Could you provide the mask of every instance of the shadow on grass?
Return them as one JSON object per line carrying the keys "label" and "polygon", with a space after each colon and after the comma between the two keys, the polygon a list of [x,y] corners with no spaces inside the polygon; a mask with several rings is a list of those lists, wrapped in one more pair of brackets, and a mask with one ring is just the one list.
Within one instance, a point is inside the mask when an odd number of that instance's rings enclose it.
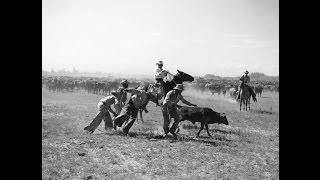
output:
{"label": "shadow on grass", "polygon": [[277,113],[270,110],[254,109],[256,110],[250,110],[254,113],[265,114],[275,114]]}
{"label": "shadow on grass", "polygon": [[[209,127],[209,132],[218,133],[226,134],[230,134],[239,135],[239,132],[237,131],[229,131],[218,129],[210,129]],[[190,129],[197,130],[201,128],[194,125],[189,125],[183,124],[182,127],[184,129]]]}
{"label": "shadow on grass", "polygon": [[231,143],[234,141],[227,139],[227,138],[223,136],[215,135],[211,137],[200,136],[198,137],[191,137],[186,135],[180,134],[178,134],[178,138],[174,139],[172,135],[167,135],[167,138],[162,135],[155,134],[152,132],[129,132],[126,136],[123,132],[119,131],[114,131],[104,133],[110,136],[119,136],[133,137],[139,139],[147,139],[151,141],[168,140],[172,143],[179,142],[194,142],[203,143],[214,146],[229,146],[236,147],[236,145]]}

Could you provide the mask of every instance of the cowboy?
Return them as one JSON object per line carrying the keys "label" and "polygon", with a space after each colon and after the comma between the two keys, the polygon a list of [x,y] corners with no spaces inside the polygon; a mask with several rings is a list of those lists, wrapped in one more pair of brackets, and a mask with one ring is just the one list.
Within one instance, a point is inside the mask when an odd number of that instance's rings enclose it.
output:
{"label": "cowboy", "polygon": [[[175,133],[177,127],[180,121],[179,115],[177,113],[177,109],[176,105],[179,101],[180,100],[185,104],[191,106],[198,106],[196,105],[191,103],[184,99],[182,95],[181,94],[184,89],[183,85],[181,84],[177,84],[175,88],[167,93],[165,98],[163,102],[162,111],[164,119],[163,130],[164,128],[165,135],[166,137],[169,132],[174,136],[175,140],[177,137]],[[169,131],[169,128],[170,120],[169,115],[174,118],[174,122]]]}
{"label": "cowboy", "polygon": [[167,71],[162,69],[163,67],[163,61],[159,61],[155,64],[159,67],[156,70],[154,77],[155,77],[156,81],[156,83],[160,86],[160,90],[163,95],[164,89],[163,91],[164,85],[164,81],[163,79],[169,74],[171,74]]}
{"label": "cowboy", "polygon": [[126,80],[122,80],[120,83],[121,85],[122,86],[118,88],[117,92],[119,95],[119,102],[118,100],[114,106],[117,114],[120,114],[120,112],[125,103],[126,103],[127,99],[127,94],[124,90],[128,88],[129,84],[130,83]]}
{"label": "cowboy", "polygon": [[129,101],[123,108],[121,111],[120,115],[119,115],[115,118],[114,119],[114,127],[116,130],[116,126],[121,127],[125,121],[126,122],[127,122],[122,129],[123,133],[127,135],[129,130],[132,126],[137,118],[138,112],[139,109],[146,106],[150,100],[154,102],[158,105],[158,103],[157,96],[153,95],[151,92],[147,92],[148,87],[147,87],[143,89],[125,89],[124,91],[131,93],[132,95]]}
{"label": "cowboy", "polygon": [[105,123],[105,130],[107,130],[107,128],[112,128],[112,121],[111,117],[109,113],[112,113],[115,118],[118,114],[114,111],[112,110],[111,106],[112,104],[116,104],[119,100],[119,95],[116,91],[112,91],[111,93],[112,95],[102,98],[98,103],[98,108],[99,112],[90,124],[90,125],[84,128],[84,130],[88,131],[91,135],[99,125],[103,119]]}
{"label": "cowboy", "polygon": [[243,73],[245,73],[240,79],[241,82],[240,87],[239,93],[238,95],[238,99],[240,99],[240,93],[243,87],[246,86],[248,89],[253,98],[254,101],[256,101],[256,95],[252,89],[249,85],[250,81],[249,72],[247,70]]}

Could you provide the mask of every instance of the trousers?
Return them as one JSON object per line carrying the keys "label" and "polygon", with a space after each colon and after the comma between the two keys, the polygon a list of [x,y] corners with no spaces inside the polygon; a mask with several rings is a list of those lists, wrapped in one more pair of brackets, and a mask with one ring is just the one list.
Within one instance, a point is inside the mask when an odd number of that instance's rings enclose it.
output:
{"label": "trousers", "polygon": [[103,103],[98,102],[98,107],[99,111],[96,116],[92,121],[89,126],[87,126],[83,129],[93,133],[96,129],[100,124],[103,119],[105,123],[105,129],[114,127],[113,126],[112,121],[112,119],[109,112],[103,104]]}
{"label": "trousers", "polygon": [[122,131],[126,134],[127,134],[129,130],[132,126],[136,120],[138,114],[138,110],[134,105],[132,100],[130,99],[128,103],[122,108],[120,115],[115,118],[113,123],[119,127],[123,126],[123,127]]}
{"label": "trousers", "polygon": [[[177,108],[173,103],[172,105],[164,104],[162,107],[162,112],[164,120],[163,125],[163,129],[166,135],[170,132],[171,134],[175,135],[175,131],[178,126],[178,125],[180,121],[179,116],[177,112]],[[170,123],[171,119],[172,117],[174,120],[174,121],[170,129],[169,128]]]}

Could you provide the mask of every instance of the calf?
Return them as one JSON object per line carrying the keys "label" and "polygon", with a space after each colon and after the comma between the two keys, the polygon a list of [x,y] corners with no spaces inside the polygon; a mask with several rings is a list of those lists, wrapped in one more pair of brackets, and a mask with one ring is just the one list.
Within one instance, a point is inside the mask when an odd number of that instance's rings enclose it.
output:
{"label": "calf", "polygon": [[204,107],[192,107],[176,105],[177,107],[177,112],[179,115],[180,121],[188,120],[192,122],[194,124],[195,122],[199,122],[201,123],[201,127],[198,133],[197,134],[197,138],[203,129],[205,125],[207,132],[208,136],[212,137],[211,136],[208,129],[208,124],[213,124],[215,123],[228,125],[228,122],[225,114],[223,113],[219,113],[214,111],[210,108]]}

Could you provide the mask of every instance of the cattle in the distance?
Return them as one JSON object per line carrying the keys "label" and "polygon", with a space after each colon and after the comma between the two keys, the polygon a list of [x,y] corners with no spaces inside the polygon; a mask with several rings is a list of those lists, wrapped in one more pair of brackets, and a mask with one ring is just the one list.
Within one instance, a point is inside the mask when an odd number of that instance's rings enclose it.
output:
{"label": "cattle in the distance", "polygon": [[257,96],[261,97],[262,92],[263,90],[263,86],[259,85],[255,85],[253,89],[254,89],[254,91],[257,95]]}
{"label": "cattle in the distance", "polygon": [[236,100],[237,99],[238,91],[233,87],[229,89],[229,93],[230,97]]}
{"label": "cattle in the distance", "polygon": [[[121,79],[111,79],[92,77],[79,77],[57,76],[42,76],[42,87],[47,89],[51,92],[68,92],[83,91],[100,95],[108,95],[111,91],[119,88]],[[220,80],[209,80],[199,77],[195,78],[194,82],[190,83],[190,87],[192,87],[203,92],[208,90],[214,95],[218,95],[222,94],[225,96],[229,90],[233,88],[238,92],[240,83],[239,80],[228,80],[224,79]],[[252,80],[250,84],[253,84],[255,91],[260,97],[263,91],[279,92],[279,81],[262,81]],[[135,88],[142,82],[137,80],[133,79],[131,79],[128,87]]]}

